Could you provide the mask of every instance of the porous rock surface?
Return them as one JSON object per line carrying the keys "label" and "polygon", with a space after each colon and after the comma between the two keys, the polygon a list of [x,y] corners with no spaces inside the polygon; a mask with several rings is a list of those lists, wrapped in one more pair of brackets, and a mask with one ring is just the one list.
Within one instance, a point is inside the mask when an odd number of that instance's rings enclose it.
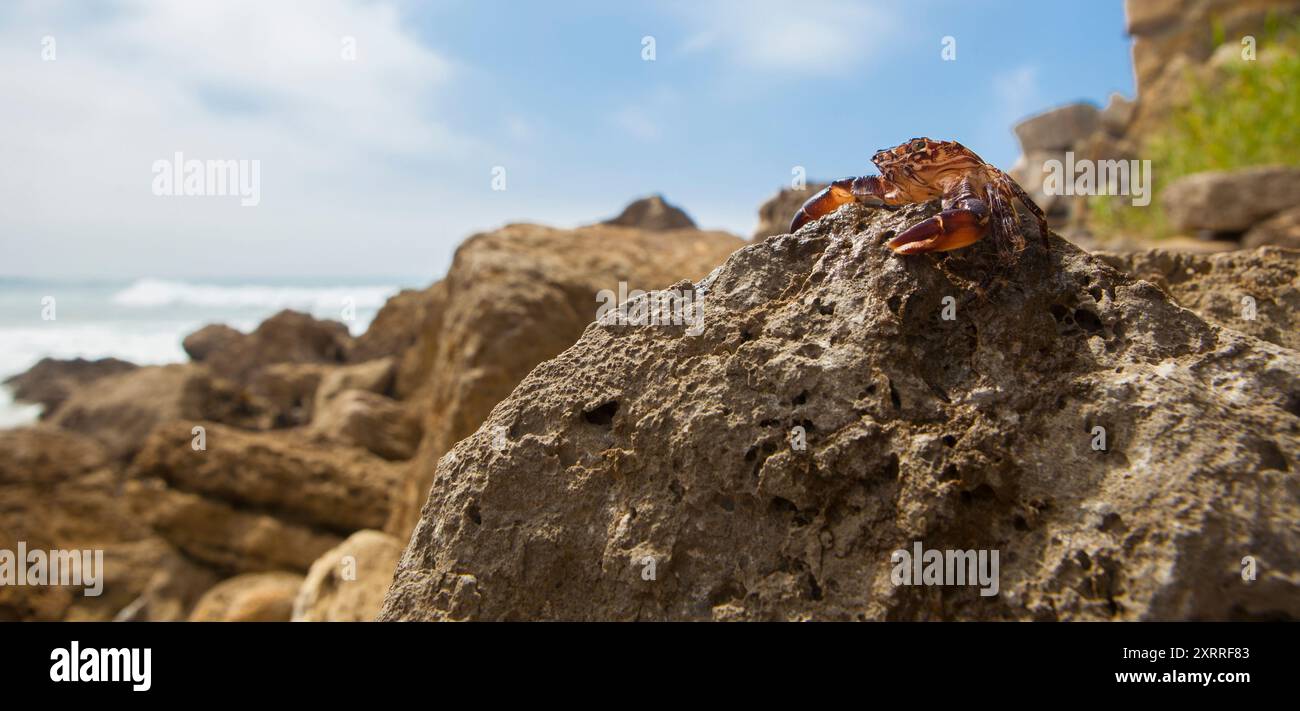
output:
{"label": "porous rock surface", "polygon": [[600,225],[569,230],[529,224],[513,224],[492,232],[474,235],[459,247],[446,277],[428,290],[418,339],[402,356],[395,391],[422,420],[424,436],[385,531],[407,540],[427,496],[436,461],[454,444],[475,431],[491,411],[538,364],[562,352],[577,340],[602,305],[601,291],[617,296],[622,281],[628,291],[663,289],[685,278],[700,279],[745,242],[727,233],[690,229],[659,231]]}
{"label": "porous rock surface", "polygon": [[373,621],[380,609],[403,548],[402,542],[380,531],[364,530],[355,533],[342,543],[319,558],[312,566],[297,594],[292,621]]}
{"label": "porous rock surface", "polygon": [[1300,350],[1300,251],[1273,247],[1206,254],[1197,254],[1157,248],[1138,252],[1095,252],[1095,256],[1120,270],[1154,283],[1171,296],[1175,302],[1193,311],[1206,320],[1288,348]]}
{"label": "porous rock surface", "polygon": [[[576,344],[534,370],[474,433],[439,460],[430,493],[380,614],[380,620],[515,619],[949,619],[1074,620],[1293,617],[1300,613],[1300,506],[1294,472],[1300,459],[1300,353],[1208,322],[1174,303],[1156,286],[1122,273],[1055,237],[1046,251],[1035,235],[1016,266],[999,272],[990,239],[951,255],[900,259],[881,246],[888,237],[936,210],[931,204],[883,214],[852,205],[799,231],[743,248],[696,286],[705,296],[705,329],[693,338],[682,327],[591,324]],[[999,593],[985,598],[974,587],[893,585],[891,553],[920,541],[926,548],[1000,551]],[[973,286],[998,273],[984,298],[973,297]],[[1254,580],[1243,580],[1243,557],[1256,563]],[[796,426],[806,434],[806,449],[793,447]]]}

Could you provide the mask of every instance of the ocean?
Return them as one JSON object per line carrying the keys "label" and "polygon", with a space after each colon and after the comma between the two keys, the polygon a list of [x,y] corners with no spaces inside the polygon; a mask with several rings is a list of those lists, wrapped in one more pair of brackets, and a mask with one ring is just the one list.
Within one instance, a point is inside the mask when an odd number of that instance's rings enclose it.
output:
{"label": "ocean", "polygon": [[[287,307],[319,317],[343,321],[355,336],[363,332],[387,298],[402,288],[426,286],[418,280],[282,279],[181,281],[158,279],[87,281],[38,280],[0,277],[0,380],[24,371],[44,357],[89,359],[115,357],[141,365],[183,362],[188,360],[181,346],[183,337],[209,323],[224,323],[247,333],[267,317]],[[39,417],[40,407],[15,403],[8,388],[0,386],[0,427],[11,427],[33,422]]]}

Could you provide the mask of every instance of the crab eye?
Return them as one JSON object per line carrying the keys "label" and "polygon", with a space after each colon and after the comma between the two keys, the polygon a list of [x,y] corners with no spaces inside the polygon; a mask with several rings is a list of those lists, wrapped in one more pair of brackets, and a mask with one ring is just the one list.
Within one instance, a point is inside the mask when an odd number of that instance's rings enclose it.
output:
{"label": "crab eye", "polygon": [[926,146],[926,141],[923,139],[915,139],[912,141],[911,148],[914,150],[923,150]]}

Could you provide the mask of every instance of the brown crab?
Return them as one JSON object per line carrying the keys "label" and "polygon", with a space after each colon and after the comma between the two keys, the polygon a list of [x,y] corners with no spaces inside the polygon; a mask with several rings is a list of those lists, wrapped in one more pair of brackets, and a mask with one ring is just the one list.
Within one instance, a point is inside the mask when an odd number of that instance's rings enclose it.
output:
{"label": "brown crab", "polygon": [[891,239],[886,245],[898,254],[915,254],[959,249],[978,241],[990,231],[990,221],[999,252],[1004,261],[1011,262],[1025,245],[1013,201],[1018,199],[1037,219],[1042,238],[1046,243],[1048,231],[1044,214],[1023,189],[1006,173],[984,162],[978,155],[956,142],[915,138],[892,149],[877,151],[871,160],[883,175],[839,179],[806,201],[794,217],[789,231],[794,232],[806,223],[853,202],[888,208],[942,198],[940,213],[916,224]]}

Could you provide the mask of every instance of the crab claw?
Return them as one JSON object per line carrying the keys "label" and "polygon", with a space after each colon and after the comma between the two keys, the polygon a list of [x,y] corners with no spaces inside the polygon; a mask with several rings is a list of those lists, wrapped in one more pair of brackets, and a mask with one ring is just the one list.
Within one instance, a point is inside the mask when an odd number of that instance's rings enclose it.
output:
{"label": "crab claw", "polygon": [[907,229],[889,241],[886,245],[896,253],[904,255],[953,250],[968,246],[982,238],[986,234],[988,223],[988,210],[981,201],[978,206],[945,210]]}
{"label": "crab claw", "polygon": [[875,207],[893,208],[888,191],[890,187],[879,175],[837,180],[808,199],[794,216],[789,230],[792,234],[805,224],[833,212],[845,204],[856,202]]}
{"label": "crab claw", "polygon": [[800,208],[792,220],[790,228],[791,233],[795,232],[805,224],[811,221],[834,211],[843,205],[854,202],[855,198],[849,188],[850,179],[844,179],[836,181],[811,197]]}

